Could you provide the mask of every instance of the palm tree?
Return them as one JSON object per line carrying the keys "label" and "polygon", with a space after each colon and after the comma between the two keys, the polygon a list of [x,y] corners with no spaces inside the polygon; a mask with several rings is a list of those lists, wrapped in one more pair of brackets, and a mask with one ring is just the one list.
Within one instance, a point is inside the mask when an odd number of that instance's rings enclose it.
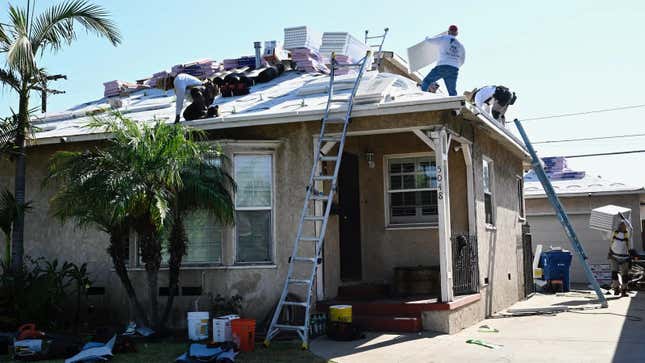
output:
{"label": "palm tree", "polygon": [[[118,231],[107,231],[111,235],[123,233],[131,228],[137,233],[142,262],[145,266],[150,301],[149,320],[159,330],[163,329],[174,301],[181,263],[186,250],[187,240],[183,224],[183,214],[189,209],[202,208],[210,210],[221,223],[228,224],[233,222],[233,204],[231,194],[235,188],[232,178],[225,172],[220,163],[210,162],[214,158],[222,158],[221,151],[202,141],[204,136],[203,132],[180,125],[170,125],[157,121],[153,125],[139,124],[116,113],[113,119],[96,120],[89,126],[101,128],[113,136],[105,148],[82,153],[74,152],[58,152],[52,159],[50,165],[50,180],[54,178],[61,180],[60,188],[51,202],[55,213],[65,219],[72,217],[80,223],[83,217],[95,224],[108,213],[109,221],[118,221],[123,228]],[[161,250],[164,235],[169,235],[170,262],[169,296],[163,314],[159,317],[158,294],[158,272],[162,262]],[[125,248],[123,236],[119,245],[111,242],[112,255]],[[122,283],[126,284],[126,279],[120,275]],[[127,278],[127,271],[123,268],[122,272]]]}
{"label": "palm tree", "polygon": [[[115,25],[110,19],[110,14],[102,7],[80,0],[66,1],[48,8],[36,15],[34,11],[34,0],[27,0],[25,9],[9,5],[8,24],[0,24],[0,53],[5,53],[7,68],[0,70],[0,80],[19,95],[18,123],[17,132],[14,142],[17,150],[15,161],[15,195],[17,203],[25,204],[26,154],[25,139],[30,126],[29,111],[29,99],[32,91],[43,91],[43,85],[49,76],[37,65],[40,58],[47,51],[56,52],[76,39],[78,25],[88,31],[105,38],[116,47],[121,41],[121,37]],[[24,215],[22,211],[16,216],[12,238],[12,268],[16,270],[21,268],[23,261]]]}

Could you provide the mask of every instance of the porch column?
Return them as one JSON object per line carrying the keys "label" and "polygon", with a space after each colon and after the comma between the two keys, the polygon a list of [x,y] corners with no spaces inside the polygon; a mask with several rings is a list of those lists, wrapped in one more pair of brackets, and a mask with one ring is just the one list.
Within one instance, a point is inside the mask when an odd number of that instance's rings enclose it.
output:
{"label": "porch column", "polygon": [[449,140],[445,127],[439,130],[430,132],[430,135],[434,142],[435,148],[437,191],[438,221],[439,246],[440,262],[441,290],[441,302],[447,302],[453,301],[454,297],[453,288],[452,263],[451,225],[450,216],[449,182],[448,163]]}

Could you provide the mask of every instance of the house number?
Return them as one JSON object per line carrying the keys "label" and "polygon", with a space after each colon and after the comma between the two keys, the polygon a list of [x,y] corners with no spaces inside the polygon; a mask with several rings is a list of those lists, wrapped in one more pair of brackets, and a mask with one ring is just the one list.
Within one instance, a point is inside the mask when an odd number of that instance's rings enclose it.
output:
{"label": "house number", "polygon": [[439,200],[443,199],[443,183],[442,170],[441,166],[437,166],[436,171],[437,186],[438,188],[437,193],[437,197]]}

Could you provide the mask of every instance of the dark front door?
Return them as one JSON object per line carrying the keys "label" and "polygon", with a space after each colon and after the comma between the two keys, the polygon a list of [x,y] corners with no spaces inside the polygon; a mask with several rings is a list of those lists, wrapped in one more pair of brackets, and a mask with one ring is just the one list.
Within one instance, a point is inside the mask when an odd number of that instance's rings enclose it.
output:
{"label": "dark front door", "polygon": [[354,280],[360,280],[362,275],[361,250],[360,215],[360,205],[358,163],[358,156],[347,153],[343,153],[339,174],[338,185],[337,191],[338,195],[340,259],[340,270],[341,280],[345,281]]}

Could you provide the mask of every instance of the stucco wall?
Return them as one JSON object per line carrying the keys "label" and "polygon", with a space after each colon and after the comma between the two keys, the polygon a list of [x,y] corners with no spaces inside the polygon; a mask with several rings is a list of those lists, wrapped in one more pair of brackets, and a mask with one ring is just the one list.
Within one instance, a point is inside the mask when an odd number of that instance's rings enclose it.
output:
{"label": "stucco wall", "polygon": [[[640,194],[628,194],[626,195],[565,197],[560,199],[579,238],[589,258],[589,264],[604,264],[608,263],[607,257],[609,242],[600,231],[589,228],[589,219],[591,210],[608,204],[612,204],[632,209],[632,224],[634,228],[633,239],[635,248],[643,251],[642,230],[639,202]],[[535,199],[526,199],[527,221],[531,227],[533,247],[542,244],[547,250],[550,246],[559,247],[571,250],[570,243],[554,213],[553,209],[547,199],[543,198]],[[587,282],[582,266],[578,259],[574,256],[571,272],[571,282],[582,283]]]}
{"label": "stucco wall", "polygon": [[[488,137],[483,130],[477,128],[473,148],[473,162],[475,170],[475,181],[476,207],[480,269],[480,278],[484,295],[483,307],[487,316],[506,308],[518,300],[521,295],[522,267],[521,228],[522,222],[518,211],[520,198],[517,192],[517,180],[523,173],[522,160],[502,147],[495,141]],[[483,156],[493,159],[493,174],[492,181],[494,213],[495,219],[494,227],[484,224],[485,207],[484,202],[483,179]]]}
{"label": "stucco wall", "polygon": [[[221,140],[278,140],[275,152],[274,264],[259,266],[234,266],[233,242],[228,231],[229,243],[222,246],[222,265],[203,268],[186,268],[180,273],[181,286],[202,286],[204,294],[243,295],[245,314],[261,319],[272,309],[282,288],[313,157],[313,135],[318,132],[319,123],[299,123],[295,124],[221,130],[209,133],[211,138]],[[517,300],[517,267],[515,263],[516,242],[520,235],[516,209],[515,174],[521,174],[521,160],[480,131],[476,131],[474,156],[481,277],[490,277],[489,286],[485,289],[490,308],[485,311],[496,311]],[[392,267],[402,265],[438,264],[437,229],[384,231],[383,154],[429,151],[412,133],[374,136],[351,136],[346,149],[359,155],[363,260],[363,276],[366,281],[381,282],[391,280]],[[106,252],[108,236],[96,230],[77,230],[70,222],[62,225],[50,217],[47,201],[52,196],[55,186],[42,189],[41,184],[49,157],[57,150],[82,150],[90,144],[60,144],[29,149],[27,165],[27,198],[35,201],[35,208],[26,218],[25,248],[27,254],[69,260],[77,263],[88,262],[97,285],[106,287],[106,295],[92,299],[103,306],[101,317],[112,321],[128,318],[127,301],[117,277],[111,270],[111,262]],[[465,169],[462,153],[454,150],[455,143],[450,152],[451,219],[454,233],[467,231],[467,209]],[[464,130],[446,111],[354,119],[351,131],[429,125],[448,118],[456,130]],[[497,232],[484,229],[481,181],[481,153],[496,160],[495,179],[497,214]],[[325,295],[335,297],[339,279],[338,259],[337,222],[334,216],[330,221],[325,250]],[[176,299],[171,321],[179,327],[185,323],[185,311],[190,310],[196,297],[181,296]],[[143,270],[131,269],[131,277],[145,301],[146,293]],[[0,166],[0,184],[10,186],[14,167],[4,162]],[[362,156],[367,149],[375,153],[376,168],[370,169]],[[225,147],[229,154],[247,146],[232,142]],[[166,273],[162,270],[160,286],[165,286]],[[207,309],[207,298],[201,298],[200,306]],[[506,279],[510,271],[512,280]]]}

